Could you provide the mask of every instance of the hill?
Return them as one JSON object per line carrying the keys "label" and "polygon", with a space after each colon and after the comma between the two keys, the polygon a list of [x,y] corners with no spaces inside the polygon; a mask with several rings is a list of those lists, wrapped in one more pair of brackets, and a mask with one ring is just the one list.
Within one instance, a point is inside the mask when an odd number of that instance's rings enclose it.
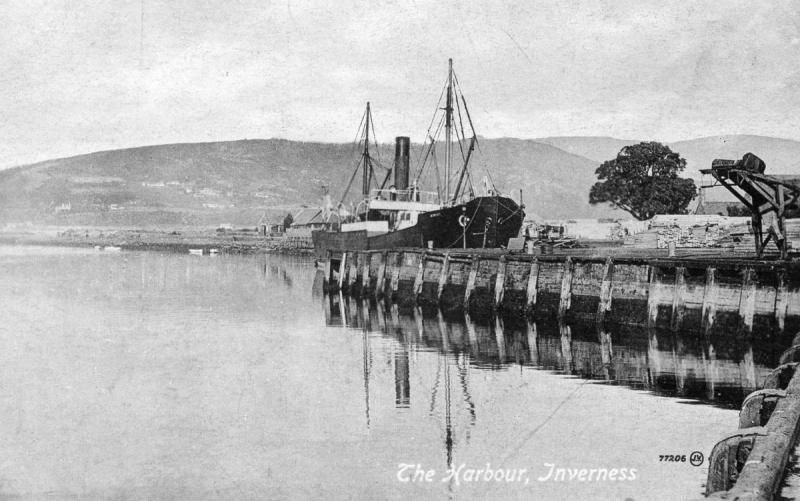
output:
{"label": "hill", "polygon": [[[54,160],[0,171],[0,222],[25,221],[50,224],[128,226],[159,225],[214,225],[224,223],[254,226],[265,212],[276,218],[302,204],[319,205],[324,186],[329,186],[334,199],[342,193],[359,158],[351,144],[312,143],[271,139],[150,146],[101,152]],[[480,142],[481,153],[474,164],[473,174],[477,183],[487,169],[499,189],[516,197],[521,187],[529,211],[548,217],[603,217],[622,213],[607,207],[591,207],[587,200],[596,162],[532,140],[485,139]],[[380,152],[384,164],[391,164],[393,145],[381,145]],[[414,145],[412,159],[419,156],[419,145]]]}
{"label": "hill", "polygon": [[595,136],[562,136],[560,137],[550,137],[533,139],[536,141],[551,145],[568,152],[594,161],[598,164],[610,159],[615,158],[619,151],[626,146],[639,143],[639,140],[626,140],[609,137]]}
{"label": "hill", "polygon": [[[268,139],[150,146],[93,153],[34,164],[0,171],[0,222],[22,222],[45,224],[121,226],[217,225],[224,223],[254,226],[265,213],[274,220],[302,205],[319,206],[326,185],[335,200],[339,198],[352,174],[359,156],[352,145]],[[482,139],[472,163],[473,180],[477,185],[488,172],[499,190],[516,198],[522,188],[527,212],[544,218],[627,217],[627,213],[604,206],[588,205],[588,190],[595,181],[594,171],[602,159],[613,158],[623,146],[637,142],[605,137],[559,137],[534,140],[510,139]],[[687,175],[700,181],[699,169],[708,167],[714,158],[739,158],[749,150],[767,161],[767,173],[800,175],[800,142],[761,136],[736,135],[700,138],[668,144],[687,159]],[[392,163],[393,145],[380,145],[379,154],[386,166]],[[706,191],[707,200],[732,200],[721,188]],[[420,154],[420,145],[412,145],[412,173]],[[433,177],[430,172],[422,184],[431,187]],[[360,181],[355,182],[351,192],[356,196]]]}

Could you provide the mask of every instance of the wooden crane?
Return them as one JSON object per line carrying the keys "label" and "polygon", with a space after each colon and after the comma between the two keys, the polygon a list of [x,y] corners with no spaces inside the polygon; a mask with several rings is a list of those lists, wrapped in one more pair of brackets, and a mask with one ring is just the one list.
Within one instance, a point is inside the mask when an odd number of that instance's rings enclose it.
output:
{"label": "wooden crane", "polygon": [[[785,220],[787,215],[796,215],[800,207],[798,203],[800,196],[800,177],[783,175],[764,175],[766,165],[761,159],[751,153],[747,153],[741,160],[731,160],[717,159],[713,160],[711,169],[703,169],[700,173],[712,175],[716,181],[727,189],[751,211],[752,225],[755,236],[756,254],[761,257],[767,244],[773,238],[782,258],[786,259],[789,254],[785,236]],[[770,213],[774,213],[773,221],[765,231],[763,217]]]}

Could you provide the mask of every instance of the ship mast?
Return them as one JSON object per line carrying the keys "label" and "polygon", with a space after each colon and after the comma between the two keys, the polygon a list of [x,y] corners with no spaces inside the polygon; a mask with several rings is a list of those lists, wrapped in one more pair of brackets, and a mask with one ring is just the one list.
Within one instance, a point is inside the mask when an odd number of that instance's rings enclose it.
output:
{"label": "ship mast", "polygon": [[450,201],[450,195],[451,160],[452,154],[452,114],[453,110],[452,103],[453,75],[452,58],[450,58],[449,63],[447,87],[446,104],[445,111],[446,115],[445,120],[446,135],[445,156],[445,201]]}
{"label": "ship mast", "polygon": [[365,131],[364,148],[362,156],[363,156],[363,170],[362,191],[362,195],[367,196],[369,195],[370,182],[372,174],[372,166],[369,151],[369,130],[371,118],[370,103],[367,101],[366,110]]}

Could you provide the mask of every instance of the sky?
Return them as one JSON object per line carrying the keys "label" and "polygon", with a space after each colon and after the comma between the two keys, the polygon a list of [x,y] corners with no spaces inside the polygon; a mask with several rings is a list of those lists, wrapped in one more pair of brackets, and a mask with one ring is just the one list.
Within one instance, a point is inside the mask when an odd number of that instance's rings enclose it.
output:
{"label": "sky", "polygon": [[610,136],[625,139],[670,141],[725,134],[756,134],[800,140],[800,9],[792,1],[599,1],[585,2],[413,0],[381,1],[158,0],[72,1],[2,0],[0,26],[0,168],[88,152],[153,144],[271,138],[329,142],[353,142],[366,101],[371,101],[378,140],[389,143],[398,134],[421,140],[433,115],[451,57],[478,133],[485,137]]}

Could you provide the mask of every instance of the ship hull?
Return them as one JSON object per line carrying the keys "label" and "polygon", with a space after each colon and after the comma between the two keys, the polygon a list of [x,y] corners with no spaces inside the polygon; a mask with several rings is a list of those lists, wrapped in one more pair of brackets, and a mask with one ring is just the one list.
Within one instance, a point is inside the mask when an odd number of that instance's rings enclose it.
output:
{"label": "ship hull", "polygon": [[[475,198],[466,203],[422,214],[419,217],[417,225],[422,233],[424,242],[432,242],[434,248],[495,248],[506,247],[510,238],[518,236],[524,220],[524,211],[514,200],[503,196],[485,196]],[[461,222],[466,222],[466,226],[462,227]]]}
{"label": "ship hull", "polygon": [[[499,196],[475,197],[466,203],[420,214],[416,226],[380,235],[369,236],[366,231],[342,232],[333,232],[322,230],[312,232],[315,254],[319,258],[327,258],[328,251],[339,252],[350,250],[378,250],[408,247],[461,248],[493,248],[506,247],[510,238],[518,235],[524,219],[524,212],[515,201],[507,197]],[[461,227],[462,216],[466,217],[466,227]]]}

